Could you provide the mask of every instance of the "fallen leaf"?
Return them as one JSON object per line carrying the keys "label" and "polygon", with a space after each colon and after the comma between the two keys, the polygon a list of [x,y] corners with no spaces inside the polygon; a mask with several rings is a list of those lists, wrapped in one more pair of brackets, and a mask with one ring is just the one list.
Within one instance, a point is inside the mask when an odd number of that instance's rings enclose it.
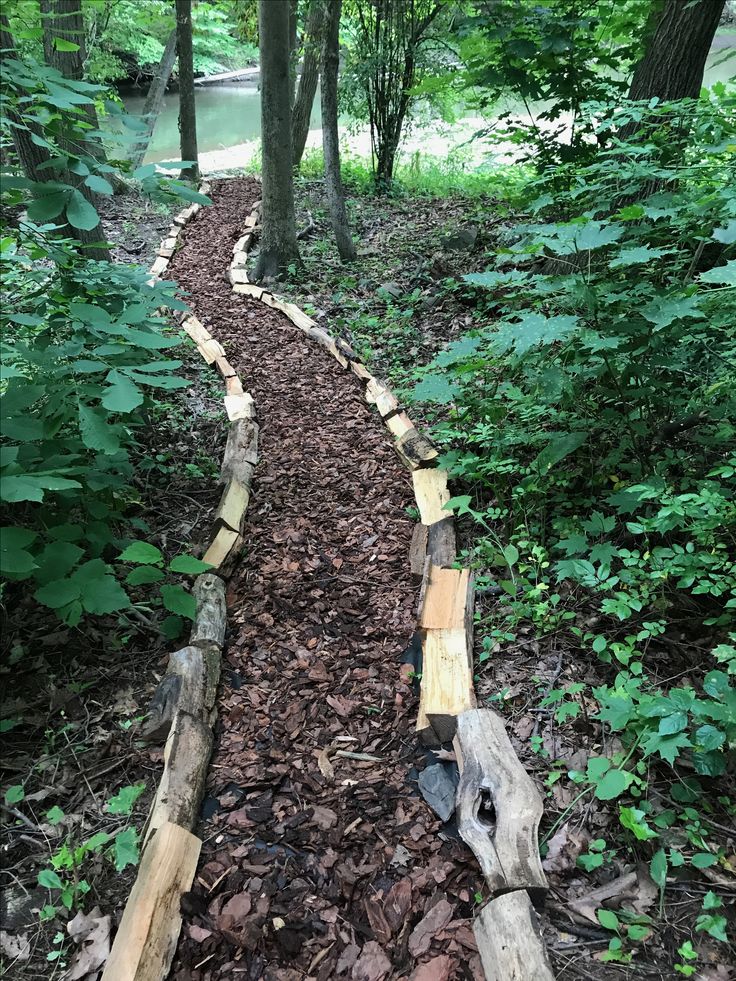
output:
{"label": "fallen leaf", "polygon": [[434,936],[442,930],[451,921],[454,908],[447,900],[441,899],[423,918],[417,925],[409,936],[408,947],[412,956],[419,957],[428,951]]}
{"label": "fallen leaf", "polygon": [[29,959],[31,952],[31,948],[27,934],[11,934],[4,930],[0,930],[0,949],[10,960],[24,961]]}
{"label": "fallen leaf", "polygon": [[67,931],[72,939],[81,945],[74,954],[68,970],[64,976],[67,981],[76,981],[97,972],[105,963],[110,953],[110,938],[111,920],[110,916],[102,916],[99,908],[95,907],[88,915],[80,911],[67,925]]}
{"label": "fallen leaf", "polygon": [[410,879],[404,878],[393,885],[387,894],[384,901],[384,910],[385,916],[393,932],[397,932],[405,921],[412,902],[412,887]]}
{"label": "fallen leaf", "polygon": [[395,847],[393,856],[390,862],[391,866],[399,866],[406,867],[412,856],[408,849],[400,844]]}
{"label": "fallen leaf", "polygon": [[615,898],[619,899],[626,898],[632,899],[636,895],[637,873],[633,872],[616,879],[568,903],[570,909],[597,925],[596,910],[601,907],[604,901]]}

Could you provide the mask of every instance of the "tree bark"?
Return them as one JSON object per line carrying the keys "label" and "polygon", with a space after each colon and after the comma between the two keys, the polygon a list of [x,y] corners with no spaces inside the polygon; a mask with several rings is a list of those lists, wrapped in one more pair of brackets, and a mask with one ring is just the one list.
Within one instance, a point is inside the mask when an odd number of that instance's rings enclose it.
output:
{"label": "tree bark", "polygon": [[655,97],[667,101],[698,97],[702,84],[706,61],[726,0],[666,0],[661,17],[644,56],[635,70],[629,93],[629,100],[643,100]]}
{"label": "tree bark", "polygon": [[321,98],[323,145],[326,187],[334,235],[341,260],[347,262],[356,260],[356,252],[349,227],[341,178],[339,142],[337,89],[339,65],[339,29],[342,0],[326,0],[323,7],[324,29],[321,68],[322,79]]}
{"label": "tree bark", "polygon": [[320,0],[311,0],[304,35],[302,71],[299,80],[298,88],[293,110],[292,132],[293,152],[293,167],[298,170],[302,158],[309,130],[310,119],[319,76],[319,64],[322,35],[322,27],[325,13],[321,8]]}
{"label": "tree bark", "polygon": [[179,73],[179,121],[181,156],[182,160],[191,162],[192,166],[182,171],[182,176],[193,181],[198,180],[199,175],[193,61],[191,0],[176,0],[176,24]]}
{"label": "tree bark", "polygon": [[258,278],[273,277],[284,271],[289,264],[299,260],[294,211],[291,132],[292,118],[290,96],[289,0],[259,0],[258,13],[261,78],[262,176],[263,190],[263,231],[256,273]]}
{"label": "tree bark", "polygon": [[156,72],[151,83],[144,103],[143,112],[147,127],[145,137],[135,145],[131,155],[131,161],[134,168],[138,167],[142,162],[151,140],[155,126],[156,120],[160,111],[176,58],[177,44],[177,32],[175,27],[170,34]]}

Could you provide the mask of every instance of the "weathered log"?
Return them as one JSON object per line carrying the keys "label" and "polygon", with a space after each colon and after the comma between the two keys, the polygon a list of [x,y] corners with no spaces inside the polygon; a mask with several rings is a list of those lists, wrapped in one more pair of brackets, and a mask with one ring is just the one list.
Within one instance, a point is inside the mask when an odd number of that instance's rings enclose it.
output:
{"label": "weathered log", "polygon": [[171,654],[166,674],[158,686],[149,705],[146,721],[141,730],[141,737],[148,742],[162,742],[167,738],[177,710],[197,715],[204,703],[205,677],[205,665],[202,651],[197,646],[189,646]]}
{"label": "weathered log", "polygon": [[447,483],[447,472],[442,469],[429,468],[415,470],[411,473],[416,503],[420,513],[421,523],[431,525],[448,517],[448,512],[442,508],[450,499]]}
{"label": "weathered log", "polygon": [[164,257],[158,256],[154,261],[149,271],[154,276],[159,277],[164,273],[168,266],[168,259]]}
{"label": "weathered log", "polygon": [[487,981],[555,981],[537,917],[527,892],[521,890],[502,895],[488,903],[475,918],[473,926],[476,941]]}
{"label": "weathered log", "polygon": [[410,547],[409,558],[410,568],[412,575],[421,578],[424,572],[425,560],[427,555],[428,533],[428,527],[420,523],[414,526]]}
{"label": "weathered log", "polygon": [[202,841],[187,830],[172,823],[164,823],[150,840],[143,854],[137,877],[124,911],[120,925],[102,976],[103,981],[162,981],[167,977],[180,934],[182,919],[180,910],[181,896],[191,888],[200,854]]}
{"label": "weathered log", "polygon": [[226,484],[232,479],[237,479],[242,485],[249,487],[252,479],[253,467],[258,463],[258,444],[259,426],[251,419],[244,418],[234,421],[231,425],[227,440],[221,468],[221,482]]}
{"label": "weathered log", "polygon": [[225,407],[229,420],[232,422],[240,420],[251,420],[255,418],[255,409],[254,402],[249,393],[245,392],[236,396],[227,394],[224,398]]}
{"label": "weathered log", "polygon": [[312,328],[316,327],[316,322],[296,305],[286,301],[279,301],[279,309],[300,329],[306,332]]}
{"label": "weathered log", "polygon": [[399,410],[399,403],[391,391],[377,379],[374,378],[368,382],[366,388],[366,400],[372,404],[376,404],[380,415],[385,419],[395,412]]}
{"label": "weathered log", "polygon": [[455,736],[458,716],[475,707],[476,701],[473,687],[472,652],[468,648],[468,638],[464,628],[447,628],[426,630],[423,636],[423,663],[421,685],[421,707],[441,743],[449,741]]}
{"label": "weathered log", "polygon": [[246,267],[233,265],[230,269],[228,273],[230,281],[233,285],[238,284],[245,284],[249,283],[249,279]]}
{"label": "weathered log", "polygon": [[413,426],[398,438],[395,448],[409,469],[416,469],[435,466],[439,454],[436,448],[428,438]]}
{"label": "weathered log", "polygon": [[226,610],[225,589],[223,581],[217,576],[209,573],[204,573],[195,580],[193,591],[196,601],[196,614],[190,637],[190,644],[198,646],[213,644],[219,649],[223,646],[226,627]]}
{"label": "weathered log", "polygon": [[222,496],[220,504],[215,514],[215,528],[219,529],[222,524],[242,535],[245,514],[249,501],[249,487],[242,483],[236,478],[231,478],[228,482]]}
{"label": "weathered log", "polygon": [[373,376],[369,370],[359,361],[350,361],[350,371],[363,381],[368,382],[372,380]]}
{"label": "weathered log", "polygon": [[265,288],[252,284],[237,284],[233,286],[233,292],[243,295],[249,296],[260,300],[266,292]]}
{"label": "weathered log", "polygon": [[428,527],[427,546],[427,553],[435,565],[451,566],[456,561],[456,542],[454,516],[449,515],[441,520],[434,523]]}
{"label": "weathered log", "polygon": [[327,332],[318,327],[314,326],[305,331],[309,337],[316,341],[322,346],[327,349],[343,368],[347,369],[349,365],[348,361],[338,350],[334,340]]}
{"label": "weathered log", "polygon": [[197,344],[197,348],[204,360],[209,364],[211,364],[220,358],[225,358],[225,352],[220,343],[211,336],[209,339]]}
{"label": "weathered log", "polygon": [[164,750],[164,770],[157,789],[145,832],[144,838],[147,842],[155,832],[167,822],[177,824],[184,828],[192,828],[196,822],[204,790],[205,780],[212,748],[213,736],[208,722],[184,712],[176,711]]}
{"label": "weathered log", "polygon": [[225,379],[226,385],[226,395],[244,395],[244,390],[239,377],[236,375]]}
{"label": "weathered log", "polygon": [[[547,888],[547,881],[542,869],[537,840],[538,827],[543,811],[542,800],[534,783],[521,764],[508,737],[503,720],[488,708],[464,712],[457,720],[457,732],[454,745],[461,776],[457,797],[458,828],[461,836],[475,854],[492,895],[527,888],[534,898],[543,896]],[[488,802],[489,796],[495,815],[495,827],[491,835],[489,825],[478,816],[481,805]]]}
{"label": "weathered log", "polygon": [[236,371],[225,357],[220,357],[215,360],[215,365],[222,376],[225,380],[236,376]]}
{"label": "weathered log", "polygon": [[196,345],[203,344],[212,339],[210,334],[198,319],[193,316],[189,316],[183,321],[182,326],[185,331]]}

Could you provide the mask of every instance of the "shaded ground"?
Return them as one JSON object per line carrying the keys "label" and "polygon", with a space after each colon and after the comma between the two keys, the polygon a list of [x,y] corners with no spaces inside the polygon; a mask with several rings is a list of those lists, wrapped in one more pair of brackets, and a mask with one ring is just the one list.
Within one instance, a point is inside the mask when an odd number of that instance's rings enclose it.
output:
{"label": "shaded ground", "polygon": [[[224,274],[252,203],[260,194],[257,185],[234,181],[214,185],[214,207],[202,210],[188,230],[170,273],[191,295],[196,314],[220,341],[256,401],[261,427],[261,456],[247,518],[244,558],[229,586],[231,631],[220,703],[219,738],[210,773],[204,823],[197,829],[205,844],[172,977],[177,979],[252,978],[470,978],[480,976],[469,920],[479,879],[462,844],[444,839],[440,824],[416,793],[415,695],[400,677],[399,656],[413,634],[415,598],[408,571],[411,487],[377,415],[372,417],[356,381],[279,314],[232,292]],[[375,759],[361,761],[335,753],[365,753]],[[418,964],[432,958],[428,974]]]}

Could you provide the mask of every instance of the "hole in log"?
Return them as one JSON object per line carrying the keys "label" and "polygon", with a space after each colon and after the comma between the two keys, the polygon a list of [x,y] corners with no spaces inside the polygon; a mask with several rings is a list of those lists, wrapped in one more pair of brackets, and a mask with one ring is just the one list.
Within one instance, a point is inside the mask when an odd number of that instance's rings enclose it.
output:
{"label": "hole in log", "polygon": [[496,814],[491,791],[481,787],[479,795],[480,799],[477,818],[480,824],[487,829],[490,834],[495,830],[496,824]]}

